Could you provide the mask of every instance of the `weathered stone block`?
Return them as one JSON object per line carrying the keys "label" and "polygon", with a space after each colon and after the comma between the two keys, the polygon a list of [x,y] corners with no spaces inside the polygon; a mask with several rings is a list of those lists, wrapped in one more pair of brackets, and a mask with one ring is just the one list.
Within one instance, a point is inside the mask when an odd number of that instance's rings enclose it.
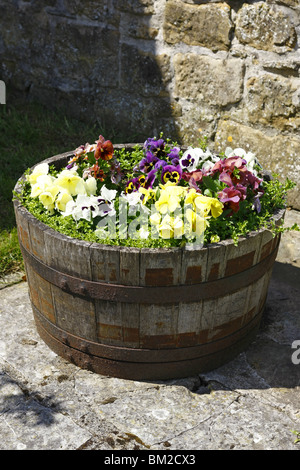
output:
{"label": "weathered stone block", "polygon": [[266,5],[264,1],[252,5],[244,4],[237,14],[235,31],[237,39],[242,43],[263,50],[281,53],[293,50],[295,47],[297,38],[295,29],[290,20],[279,8],[274,5]]}
{"label": "weathered stone block", "polygon": [[[300,161],[299,157],[300,153],[300,138],[287,136],[279,134],[273,135],[268,135],[262,131],[233,121],[219,121],[215,139],[216,150],[224,151],[227,145],[233,148],[241,147],[256,154],[263,167],[278,174],[283,181],[288,177],[298,185],[290,192],[288,202],[293,208],[300,210],[299,192],[300,190]],[[228,140],[229,136],[233,139],[229,144]]]}
{"label": "weathered stone block", "polygon": [[248,118],[251,123],[259,122],[268,126],[273,126],[281,130],[292,129],[298,130],[300,123],[300,119],[299,115],[300,107],[300,79],[294,78],[289,79],[273,74],[266,73],[262,75],[250,77],[246,84],[246,92],[245,107]]}
{"label": "weathered stone block", "polygon": [[293,7],[299,7],[299,0],[266,0],[266,3],[270,3],[270,4],[274,3],[288,5],[286,6]]}
{"label": "weathered stone block", "polygon": [[243,76],[243,62],[239,59],[229,59],[225,61],[206,56],[202,56],[195,54],[176,54],[174,59],[176,87],[175,88],[175,96],[188,99],[195,100],[210,105],[221,107],[229,104],[238,102],[242,98]]}
{"label": "weathered stone block", "polygon": [[230,19],[230,8],[226,3],[206,5],[199,5],[185,4],[181,2],[171,0],[167,2],[165,10],[165,18],[163,28],[165,41],[170,44],[175,44],[181,42],[191,45],[203,46],[212,49],[213,51],[220,50],[227,50],[230,45],[230,33],[233,26]]}

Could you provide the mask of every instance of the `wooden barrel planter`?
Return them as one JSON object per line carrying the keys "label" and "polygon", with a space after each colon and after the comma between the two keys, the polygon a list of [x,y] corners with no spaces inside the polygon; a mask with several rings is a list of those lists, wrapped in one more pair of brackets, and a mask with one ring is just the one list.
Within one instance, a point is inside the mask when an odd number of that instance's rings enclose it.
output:
{"label": "wooden barrel planter", "polygon": [[[33,313],[39,335],[54,352],[80,367],[105,375],[134,380],[159,380],[189,376],[217,368],[244,350],[253,339],[259,327],[267,295],[269,283],[280,240],[279,236],[273,237],[269,231],[261,230],[251,233],[235,246],[231,240],[209,245],[201,249],[144,249],[110,246],[76,240],[55,231],[39,221],[25,209],[19,201],[14,201],[20,245],[24,259]],[[65,165],[69,154],[64,154],[45,160],[61,167]],[[278,222],[284,215],[284,211],[279,211],[273,216]]]}

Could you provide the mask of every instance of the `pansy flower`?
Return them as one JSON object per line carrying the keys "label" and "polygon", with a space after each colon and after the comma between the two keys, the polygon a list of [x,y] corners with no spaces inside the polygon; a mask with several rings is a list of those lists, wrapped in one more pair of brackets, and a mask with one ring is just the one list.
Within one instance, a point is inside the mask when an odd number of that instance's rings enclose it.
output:
{"label": "pansy flower", "polygon": [[101,135],[100,134],[94,154],[96,160],[101,159],[106,161],[112,159],[114,150],[113,147],[112,142],[109,140],[105,140],[105,138]]}
{"label": "pansy flower", "polygon": [[97,163],[93,165],[91,169],[91,174],[93,177],[101,182],[103,182],[105,179],[105,175],[103,169],[101,169],[98,165],[98,163]]}
{"label": "pansy flower", "polygon": [[71,170],[63,170],[58,176],[56,180],[56,182],[57,186],[64,190],[67,190],[71,195],[84,194],[85,194],[84,182],[80,176],[75,172]]}
{"label": "pansy flower", "polygon": [[125,194],[129,194],[136,191],[141,187],[148,189],[148,188],[152,188],[156,175],[156,174],[155,170],[153,170],[147,175],[143,174],[137,177],[135,177],[129,180],[126,184],[125,190]]}
{"label": "pansy flower", "polygon": [[156,177],[156,171],[157,170],[153,169],[146,175],[141,175],[139,178],[139,179],[141,186],[147,189],[150,188],[152,188]]}
{"label": "pansy flower", "polygon": [[55,208],[61,212],[64,212],[66,209],[66,204],[74,199],[71,196],[68,191],[64,191],[63,189],[58,195],[55,202]]}
{"label": "pansy flower", "polygon": [[49,165],[46,163],[41,163],[34,167],[33,172],[32,170],[31,174],[26,176],[27,181],[32,185],[36,183],[37,182],[37,178],[42,175],[48,175],[49,169]]}
{"label": "pansy flower", "polygon": [[201,237],[203,234],[205,230],[208,225],[208,222],[205,217],[203,217],[196,212],[189,208],[188,208],[185,213],[185,234],[189,237]]}
{"label": "pansy flower", "polygon": [[242,185],[238,185],[238,188],[233,186],[224,188],[223,190],[218,193],[219,200],[227,207],[231,209],[234,212],[238,212],[239,208],[240,201],[245,199],[246,189]]}
{"label": "pansy flower", "polygon": [[120,164],[115,158],[111,163],[110,169],[111,173],[111,180],[114,184],[118,184],[121,180],[124,175],[123,174]]}
{"label": "pansy flower", "polygon": [[171,165],[167,165],[165,166],[164,166],[162,171],[161,178],[162,183],[166,183],[169,181],[172,183],[176,183],[176,184],[180,181],[182,174],[182,170],[180,166],[179,165],[175,166]]}
{"label": "pansy flower", "polygon": [[165,143],[163,139],[160,139],[150,138],[146,140],[144,144],[144,148],[149,151],[154,155],[159,158],[164,155]]}
{"label": "pansy flower", "polygon": [[139,179],[137,178],[133,178],[128,181],[127,181],[126,185],[125,190],[124,189],[125,194],[130,194],[135,191],[137,191],[140,186]]}
{"label": "pansy flower", "polygon": [[206,217],[210,212],[212,216],[214,218],[218,217],[222,214],[223,210],[223,204],[218,199],[202,195],[203,194],[197,194],[197,198],[196,196],[194,200],[194,205],[197,210]]}
{"label": "pansy flower", "polygon": [[225,150],[225,156],[228,157],[237,156],[241,157],[246,161],[246,165],[249,171],[250,170],[257,177],[257,173],[256,168],[261,166],[258,160],[255,155],[251,152],[247,152],[243,149],[241,148],[237,148],[233,149],[229,147],[228,146]]}
{"label": "pansy flower", "polygon": [[[189,186],[195,187],[195,184],[196,182],[201,183],[204,175],[202,170],[198,169],[191,172],[188,172],[186,171],[182,173],[182,179],[186,181],[191,185]],[[199,189],[197,185],[197,189]]]}
{"label": "pansy flower", "polygon": [[183,170],[186,170],[190,172],[196,170],[200,163],[202,163],[206,160],[213,157],[209,151],[205,152],[200,148],[195,148],[189,147],[184,153],[180,160],[180,165]]}
{"label": "pansy flower", "polygon": [[155,155],[148,151],[146,154],[146,155],[141,161],[139,165],[139,169],[144,172],[147,173],[151,171],[155,166],[158,161],[159,163],[159,158]]}
{"label": "pansy flower", "polygon": [[175,166],[179,164],[180,148],[178,147],[173,147],[167,155],[167,159],[171,161],[172,165],[176,165]]}
{"label": "pansy flower", "polygon": [[200,158],[194,154],[196,153],[192,151],[195,149],[191,149],[191,151],[186,151],[182,157],[180,161],[181,168],[185,170],[192,171],[196,169],[199,159]]}

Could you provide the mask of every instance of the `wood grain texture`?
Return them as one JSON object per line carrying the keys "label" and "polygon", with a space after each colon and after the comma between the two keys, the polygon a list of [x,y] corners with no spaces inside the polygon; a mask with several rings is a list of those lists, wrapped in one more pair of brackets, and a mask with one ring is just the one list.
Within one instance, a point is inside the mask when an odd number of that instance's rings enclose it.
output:
{"label": "wood grain texture", "polygon": [[[124,351],[125,356],[137,358],[158,355],[161,361],[171,364],[180,351],[180,363],[188,356],[198,364],[209,364],[208,358],[203,357],[200,361],[199,350],[205,355],[209,350],[213,359],[211,363],[212,368],[226,357],[225,349],[240,351],[240,345],[246,341],[245,335],[251,337],[257,326],[266,301],[272,266],[259,270],[259,265],[276,253],[280,239],[266,230],[254,232],[241,239],[237,247],[231,240],[209,245],[201,249],[142,249],[103,245],[76,240],[56,232],[35,219],[19,202],[14,202],[20,244],[30,256],[52,270],[61,279],[65,275],[71,276],[73,283],[78,284],[75,295],[67,284],[59,286],[34,268],[35,264],[25,263],[32,306],[36,316],[43,325],[43,336],[56,345],[63,343],[74,357],[80,356],[80,344],[84,345],[84,360],[96,367],[93,353],[88,361],[87,351],[100,349],[103,356],[109,350],[110,360],[120,361],[120,351]],[[99,283],[116,288],[127,286],[125,298],[120,301],[113,298],[87,295],[82,281],[90,281],[98,287]],[[157,287],[166,288],[163,301],[143,302],[143,290]],[[188,297],[188,285],[210,293],[195,301]],[[244,278],[257,267],[253,281],[241,283],[241,287],[236,286],[240,275]],[[139,302],[130,301],[131,289],[140,289]],[[180,286],[180,297],[176,300],[167,288]],[[276,216],[279,221],[285,215],[282,210]],[[102,356],[98,361],[108,363]],[[72,339],[74,348],[68,344]]]}

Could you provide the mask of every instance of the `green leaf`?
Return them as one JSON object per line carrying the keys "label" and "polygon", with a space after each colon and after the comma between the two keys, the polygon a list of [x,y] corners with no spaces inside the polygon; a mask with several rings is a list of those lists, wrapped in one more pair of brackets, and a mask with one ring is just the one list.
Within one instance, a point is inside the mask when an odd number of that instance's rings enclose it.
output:
{"label": "green leaf", "polygon": [[91,164],[95,164],[96,162],[96,160],[94,156],[94,152],[90,152],[86,154],[87,156],[87,161]]}
{"label": "green leaf", "polygon": [[202,180],[204,185],[211,193],[215,193],[221,190],[223,186],[222,183],[217,180],[215,180],[208,176],[203,176],[203,178]]}

